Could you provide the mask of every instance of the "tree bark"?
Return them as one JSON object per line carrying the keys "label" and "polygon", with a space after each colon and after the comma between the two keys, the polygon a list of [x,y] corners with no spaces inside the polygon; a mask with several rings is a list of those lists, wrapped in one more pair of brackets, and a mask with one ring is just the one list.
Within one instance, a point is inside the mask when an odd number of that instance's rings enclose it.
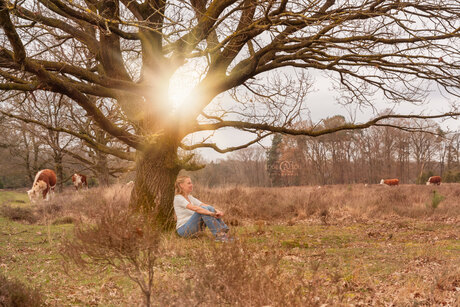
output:
{"label": "tree bark", "polygon": [[147,214],[152,215],[156,228],[163,230],[173,230],[175,225],[173,206],[175,180],[181,168],[178,163],[177,150],[177,146],[172,144],[160,146],[156,144],[138,153],[136,164],[136,176],[135,185],[131,197],[131,204],[137,209]]}

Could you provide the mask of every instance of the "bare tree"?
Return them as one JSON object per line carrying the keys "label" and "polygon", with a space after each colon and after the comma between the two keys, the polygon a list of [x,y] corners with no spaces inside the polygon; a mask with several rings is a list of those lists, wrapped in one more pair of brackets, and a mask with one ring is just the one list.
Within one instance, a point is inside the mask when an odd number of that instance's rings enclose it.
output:
{"label": "bare tree", "polygon": [[242,149],[231,154],[228,159],[236,161],[235,167],[241,179],[240,183],[250,186],[261,186],[268,185],[269,180],[268,175],[266,168],[265,152],[263,148],[259,146],[253,146],[251,147]]}
{"label": "bare tree", "polygon": [[[373,105],[373,94],[381,93],[387,102],[423,101],[427,86],[423,81],[436,83],[446,92],[458,96],[460,78],[458,21],[460,13],[458,3],[451,0],[411,1],[390,0],[348,1],[248,0],[130,1],[126,0],[82,1],[39,0],[16,2],[0,0],[0,24],[5,34],[1,39],[0,60],[0,87],[5,93],[49,91],[65,95],[84,109],[86,113],[100,128],[136,150],[136,183],[131,202],[139,208],[157,212],[157,221],[164,227],[172,227],[173,184],[180,169],[195,169],[189,155],[178,156],[178,148],[189,150],[206,147],[225,152],[246,147],[275,132],[297,135],[317,136],[347,129],[360,129],[376,125],[386,125],[381,120],[399,116],[391,114],[376,117],[364,123],[348,123],[327,130],[299,129],[292,126],[304,112],[306,100],[295,100],[295,93],[313,79],[307,74],[313,70],[324,71],[337,85],[344,103]],[[221,148],[207,138],[192,144],[186,137],[196,132],[211,132],[229,127],[254,133],[254,139],[237,146]],[[134,154],[95,142],[83,133],[62,127],[52,127],[85,140],[102,152],[133,160]],[[104,113],[91,97],[96,97],[105,104],[116,104],[123,113],[127,125],[120,126]],[[171,85],[176,87],[176,93],[184,90],[184,79],[178,76],[187,71],[196,73],[189,89],[176,106],[167,95]],[[451,112],[442,114],[404,115],[399,117],[435,118],[459,113]],[[225,101],[225,93],[232,90],[237,101]],[[281,72],[286,73],[284,78],[278,77]]]}
{"label": "bare tree", "polygon": [[[105,148],[109,146],[120,151],[130,152],[130,148],[108,133],[95,124],[92,119],[81,115],[85,112],[80,108],[73,108],[69,114],[69,122],[71,122],[73,129],[84,133],[91,142],[83,140],[70,150],[66,150],[66,153],[77,161],[83,163],[83,168],[74,171],[80,172],[91,171],[97,179],[100,185],[108,185],[110,177],[116,177],[133,169],[133,162],[116,156],[110,155],[104,151],[99,150],[96,146],[92,146],[92,143],[103,145]],[[104,104],[103,101],[95,102],[104,113],[108,117],[114,122],[123,127],[122,115],[116,104]]]}
{"label": "bare tree", "polygon": [[434,149],[435,136],[433,134],[436,130],[438,128],[437,124],[430,121],[426,121],[422,122],[417,120],[413,120],[414,124],[427,131],[431,131],[433,133],[410,133],[409,138],[412,150],[412,154],[415,160],[417,177],[421,177],[423,172],[425,168],[425,165],[429,163],[430,158],[435,150]]}
{"label": "bare tree", "polygon": [[402,131],[393,131],[396,141],[396,155],[397,167],[396,175],[397,173],[397,178],[401,178],[401,182],[409,182],[410,176],[410,160],[411,148],[409,138],[409,134]]}
{"label": "bare tree", "polygon": [[46,167],[50,164],[52,160],[49,149],[45,141],[38,136],[39,127],[19,121],[13,119],[3,122],[1,126],[2,134],[0,137],[2,146],[6,150],[8,151],[8,157],[3,160],[8,167],[14,167],[16,171],[21,170],[15,174],[22,173],[28,183],[32,184],[37,171]]}
{"label": "bare tree", "polygon": [[[25,101],[21,102],[15,110],[18,113],[24,118],[32,118],[48,127],[61,127],[68,126],[67,114],[69,110],[69,106],[67,97],[61,94],[49,92],[39,92],[28,96],[24,96]],[[57,182],[58,190],[62,192],[64,180],[64,164],[65,150],[74,143],[76,138],[63,132],[49,129],[44,129],[40,126],[30,131],[33,133],[35,138],[41,141],[46,145],[54,165],[54,169],[57,175]]]}

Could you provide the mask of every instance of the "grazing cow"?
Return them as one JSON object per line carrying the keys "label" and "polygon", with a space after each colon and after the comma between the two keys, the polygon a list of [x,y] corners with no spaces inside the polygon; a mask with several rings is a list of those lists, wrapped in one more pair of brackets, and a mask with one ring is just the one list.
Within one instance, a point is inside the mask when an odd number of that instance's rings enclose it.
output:
{"label": "grazing cow", "polygon": [[85,175],[76,173],[72,176],[72,181],[77,191],[78,191],[79,188],[87,187],[85,188],[88,189],[87,179]]}
{"label": "grazing cow", "polygon": [[441,184],[441,177],[439,176],[431,176],[426,183],[426,185],[430,185],[431,184],[436,185],[434,184],[439,185]]}
{"label": "grazing cow", "polygon": [[43,199],[48,200],[50,199],[50,195],[54,190],[57,180],[56,175],[54,171],[49,169],[45,169],[39,171],[36,175],[34,180],[33,185],[31,190],[27,191],[29,198],[31,202],[35,202],[39,197],[41,193]]}
{"label": "grazing cow", "polygon": [[381,179],[380,184],[384,184],[390,186],[395,186],[399,185],[399,179]]}

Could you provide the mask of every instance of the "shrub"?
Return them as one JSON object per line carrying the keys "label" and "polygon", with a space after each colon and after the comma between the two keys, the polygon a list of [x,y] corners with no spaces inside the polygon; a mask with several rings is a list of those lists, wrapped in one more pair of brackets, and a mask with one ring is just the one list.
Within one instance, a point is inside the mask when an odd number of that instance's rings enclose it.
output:
{"label": "shrub", "polygon": [[315,306],[314,298],[315,294],[309,290],[301,272],[284,273],[282,267],[282,256],[272,248],[262,252],[255,247],[248,245],[243,240],[226,244],[217,244],[208,248],[195,249],[191,255],[192,261],[186,269],[187,273],[191,278],[188,282],[179,282],[167,285],[159,298],[160,305],[170,305],[172,301],[178,306],[190,305],[197,306]]}
{"label": "shrub", "polygon": [[36,222],[37,218],[34,214],[31,208],[24,208],[7,206],[3,206],[0,210],[1,215],[9,219],[16,221],[25,221],[32,224]]}
{"label": "shrub", "polygon": [[0,306],[9,307],[19,307],[26,306],[30,307],[41,306],[43,305],[43,301],[42,297],[40,293],[37,289],[32,289],[17,281],[9,280],[4,276],[0,273]]}
{"label": "shrub", "polygon": [[55,215],[60,212],[62,211],[62,204],[60,204],[52,202],[51,203],[47,202],[43,202],[39,204],[36,210],[36,213],[41,216],[48,215]]}
{"label": "shrub", "polygon": [[146,307],[151,305],[154,282],[154,268],[159,252],[160,235],[152,226],[152,221],[148,218],[131,211],[126,199],[114,198],[109,202],[102,201],[98,203],[100,215],[92,224],[85,224],[81,222],[76,223],[73,237],[64,239],[62,246],[61,253],[65,260],[67,271],[70,272],[68,264],[72,263],[85,270],[89,268],[105,270],[111,268],[116,272],[126,276],[135,282],[140,288],[143,294]]}

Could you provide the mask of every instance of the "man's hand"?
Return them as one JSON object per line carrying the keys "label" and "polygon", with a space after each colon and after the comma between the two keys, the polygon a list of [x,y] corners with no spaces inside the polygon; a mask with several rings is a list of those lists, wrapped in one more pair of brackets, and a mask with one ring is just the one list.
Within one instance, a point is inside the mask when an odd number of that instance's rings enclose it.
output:
{"label": "man's hand", "polygon": [[216,218],[220,218],[224,216],[224,213],[218,210],[216,210]]}

